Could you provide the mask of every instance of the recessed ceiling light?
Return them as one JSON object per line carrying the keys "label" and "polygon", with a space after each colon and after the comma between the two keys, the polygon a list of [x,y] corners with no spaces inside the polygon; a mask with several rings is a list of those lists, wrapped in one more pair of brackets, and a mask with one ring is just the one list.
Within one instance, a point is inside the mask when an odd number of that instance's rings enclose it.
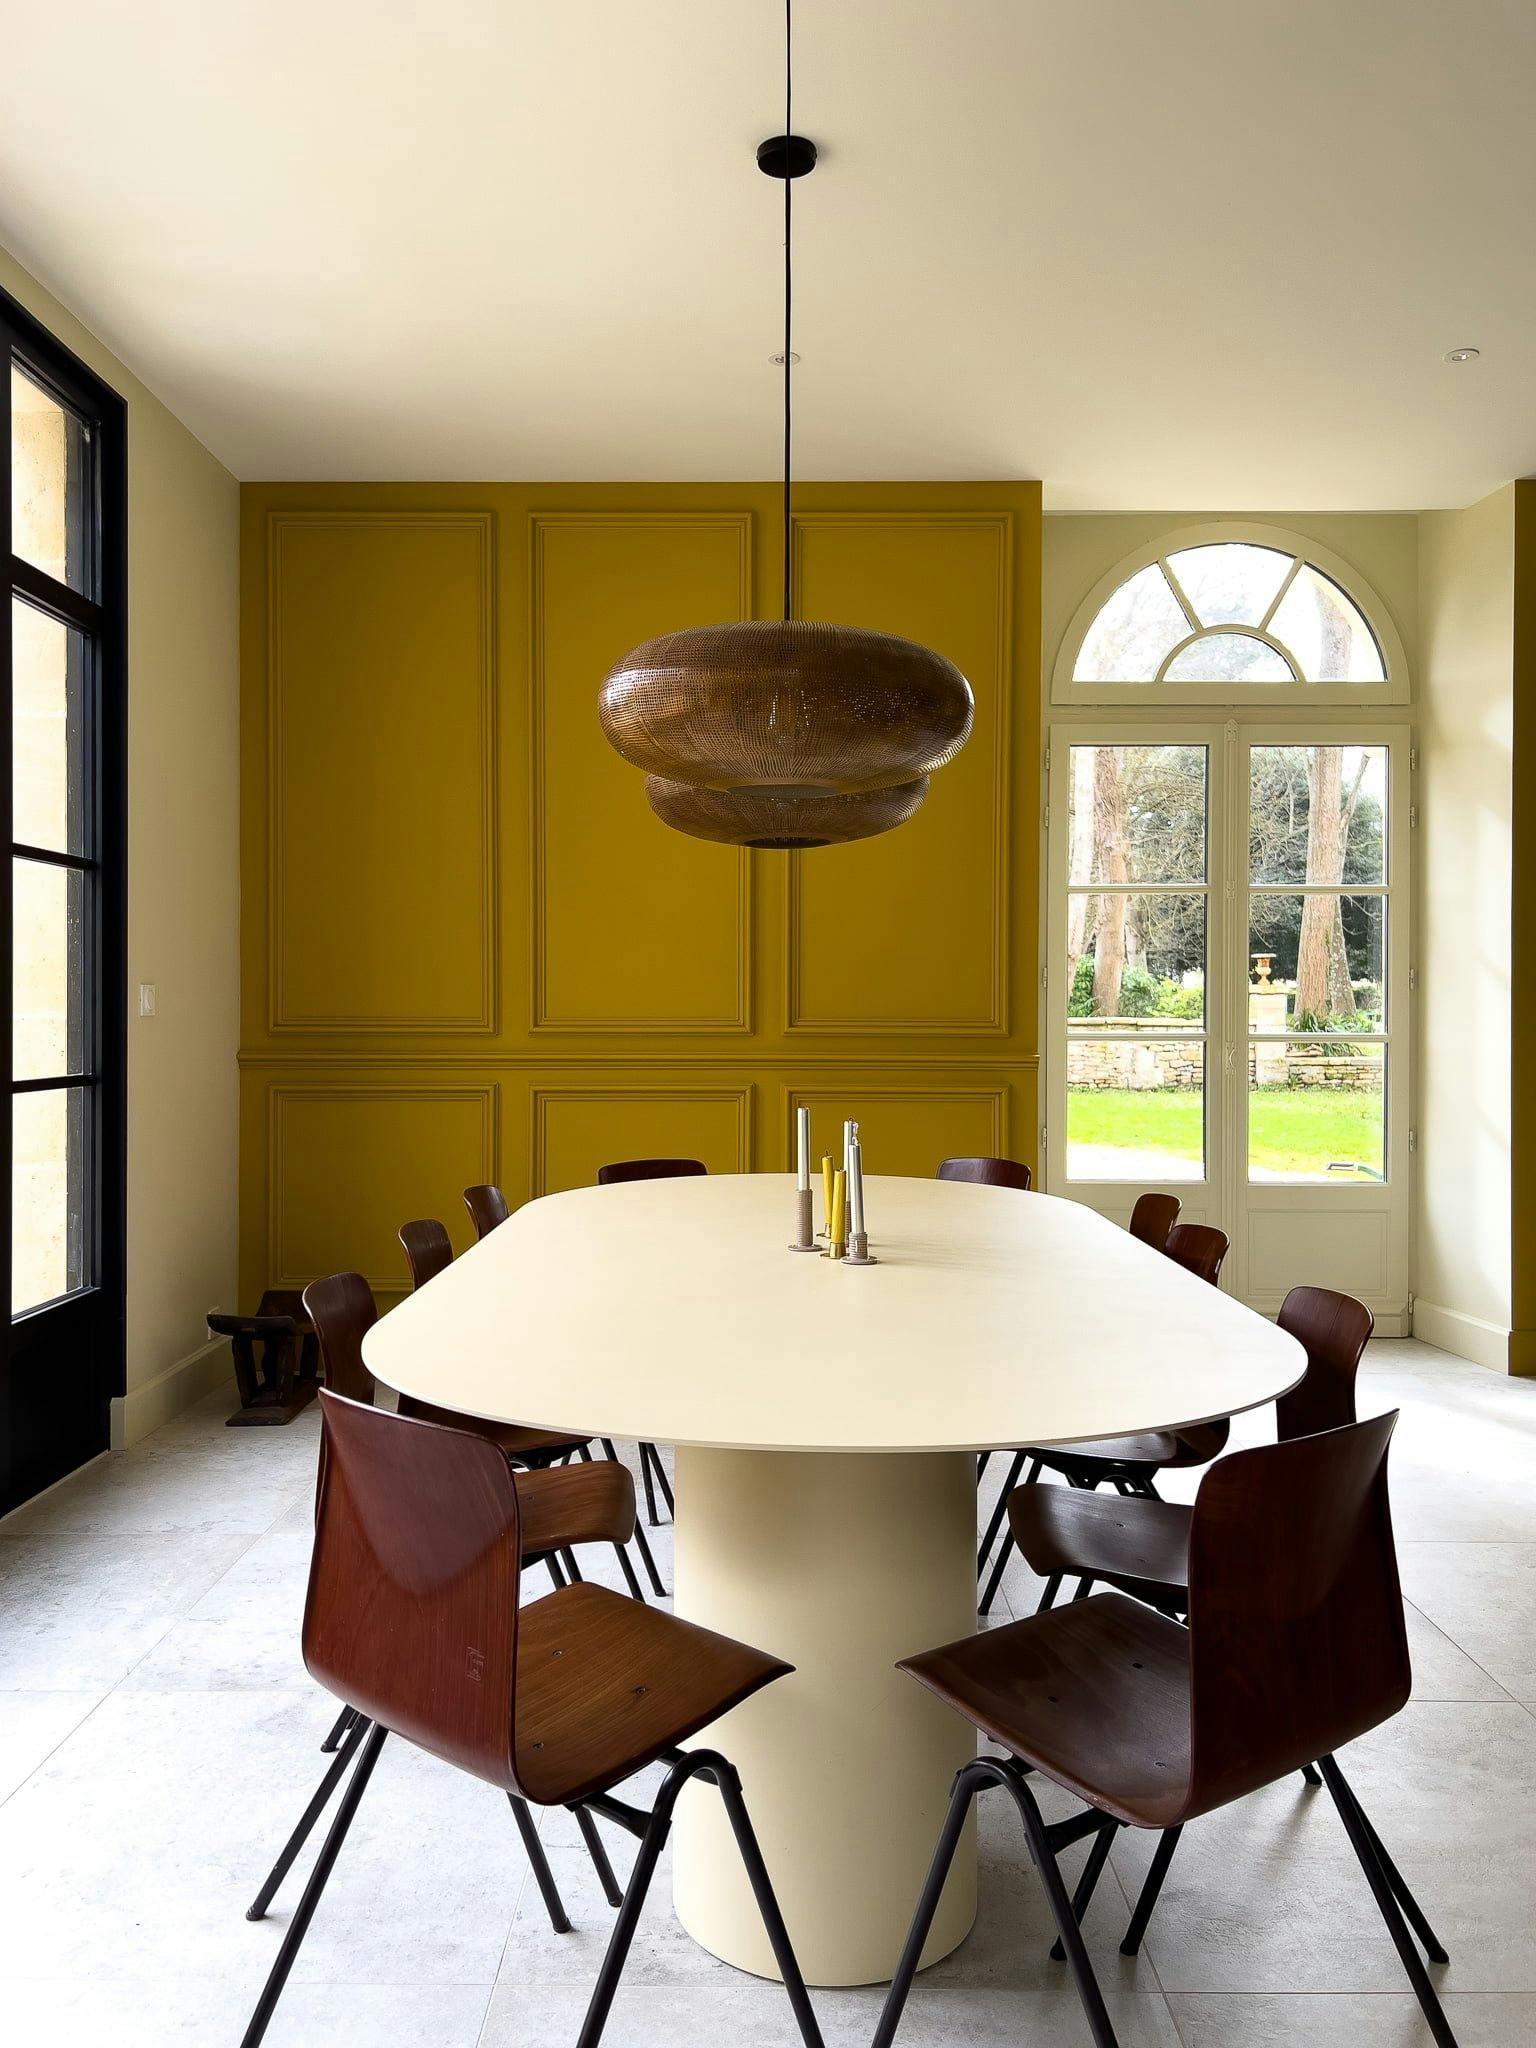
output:
{"label": "recessed ceiling light", "polygon": [[1458,347],[1447,352],[1443,360],[1450,364],[1463,364],[1477,360],[1480,356],[1480,350],[1475,347]]}

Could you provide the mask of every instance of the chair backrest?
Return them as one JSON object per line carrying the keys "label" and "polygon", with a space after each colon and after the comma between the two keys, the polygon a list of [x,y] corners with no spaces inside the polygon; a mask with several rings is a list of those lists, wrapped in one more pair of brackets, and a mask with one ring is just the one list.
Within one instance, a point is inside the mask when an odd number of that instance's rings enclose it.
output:
{"label": "chair backrest", "polygon": [[362,1357],[362,1339],[378,1317],[371,1288],[361,1274],[344,1271],[311,1283],[303,1291],[303,1303],[315,1330],[326,1386],[349,1400],[371,1405],[375,1397],[375,1382]]}
{"label": "chair backrest", "polygon": [[1216,1286],[1229,1246],[1229,1239],[1224,1232],[1213,1226],[1194,1224],[1175,1224],[1169,1231],[1164,1249],[1167,1256],[1199,1278]]}
{"label": "chair backrest", "polygon": [[935,1175],[939,1180],[1005,1187],[1028,1191],[1032,1188],[1032,1173],[1028,1164],[1001,1157],[979,1156],[950,1157],[941,1163]]}
{"label": "chair backrest", "polygon": [[1409,1696],[1411,1674],[1387,1489],[1387,1455],[1396,1412],[1321,1434],[1235,1453],[1213,1465],[1201,1482],[1192,1517],[1189,1562],[1189,1647],[1191,1682],[1191,1808],[1199,1811],[1249,1792],[1331,1752],[1397,1712]]}
{"label": "chair backrest", "polygon": [[1169,1233],[1177,1222],[1181,1207],[1179,1198],[1163,1193],[1148,1191],[1138,1197],[1133,1209],[1128,1227],[1131,1235],[1159,1251],[1166,1251]]}
{"label": "chair backrest", "polygon": [[1373,1330],[1373,1316],[1365,1305],[1346,1294],[1304,1286],[1291,1289],[1279,1311],[1278,1325],[1301,1342],[1307,1353],[1307,1370],[1299,1385],[1276,1401],[1277,1435],[1283,1441],[1345,1426],[1356,1421],[1355,1382],[1363,1352]]}
{"label": "chair backrest", "polygon": [[413,1287],[418,1289],[444,1270],[453,1260],[452,1246],[446,1227],[438,1219],[417,1219],[402,1225],[397,1235],[408,1260]]}
{"label": "chair backrest", "polygon": [[616,1162],[599,1166],[596,1185],[603,1186],[648,1180],[706,1175],[708,1170],[705,1164],[695,1159],[681,1158],[650,1158]]}
{"label": "chair backrest", "polygon": [[510,1211],[504,1195],[498,1187],[490,1184],[482,1184],[465,1188],[463,1198],[476,1233],[477,1241],[482,1240],[495,1228],[508,1219]]}
{"label": "chair backrest", "polygon": [[350,1705],[428,1751],[508,1791],[515,1791],[514,1706],[519,1570],[518,1502],[504,1454],[486,1439],[321,1392],[323,1447],[315,1540],[303,1628],[303,1652],[309,1673]]}

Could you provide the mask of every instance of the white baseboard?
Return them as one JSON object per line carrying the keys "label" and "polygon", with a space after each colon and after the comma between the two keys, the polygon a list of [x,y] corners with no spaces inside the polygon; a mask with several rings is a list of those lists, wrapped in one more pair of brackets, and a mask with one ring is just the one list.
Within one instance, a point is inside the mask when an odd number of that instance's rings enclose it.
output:
{"label": "white baseboard", "polygon": [[1502,1373],[1510,1371],[1510,1330],[1487,1320],[1431,1302],[1419,1295],[1413,1305],[1413,1335],[1423,1341],[1461,1357]]}
{"label": "white baseboard", "polygon": [[111,1401],[110,1445],[113,1450],[126,1449],[228,1381],[233,1392],[228,1338],[219,1337],[209,1341],[169,1367],[152,1380]]}

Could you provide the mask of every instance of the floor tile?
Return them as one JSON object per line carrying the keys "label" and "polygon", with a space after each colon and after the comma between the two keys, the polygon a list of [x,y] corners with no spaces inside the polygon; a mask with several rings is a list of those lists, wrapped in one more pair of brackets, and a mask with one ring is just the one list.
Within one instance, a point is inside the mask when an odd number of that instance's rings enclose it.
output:
{"label": "floor tile", "polygon": [[[1171,1996],[1168,2002],[1185,2048],[1433,2048],[1433,2038],[1411,1994],[1380,1994],[1372,1996]],[[1449,1996],[1444,2001],[1446,2015],[1461,2048],[1525,2048],[1536,2036],[1536,1998],[1522,1995],[1489,1994]]]}
{"label": "floor tile", "polygon": [[[111,2043],[111,2048],[235,2048],[260,1992],[261,1970],[251,1968],[224,1982],[169,1976],[147,1981],[111,1975],[6,1984],[5,2015],[8,2039],[32,2048],[75,2048],[89,2042]],[[285,1988],[263,2048],[474,2048],[489,2002],[492,1985],[316,1985],[293,1981]]]}
{"label": "floor tile", "polygon": [[1426,1542],[1402,1545],[1401,1570],[1406,1596],[1448,1637],[1515,1698],[1536,1697],[1536,1544]]}
{"label": "floor tile", "polygon": [[36,1770],[107,1694],[105,1688],[68,1691],[0,1691],[0,1803],[4,1800]]}

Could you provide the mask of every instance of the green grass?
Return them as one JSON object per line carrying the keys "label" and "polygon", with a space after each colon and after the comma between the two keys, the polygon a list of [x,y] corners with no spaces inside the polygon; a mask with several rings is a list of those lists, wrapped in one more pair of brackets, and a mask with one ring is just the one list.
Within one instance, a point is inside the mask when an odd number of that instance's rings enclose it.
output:
{"label": "green grass", "polygon": [[[1248,1098],[1251,1166],[1267,1177],[1325,1177],[1331,1182],[1368,1176],[1326,1173],[1331,1161],[1355,1161],[1382,1168],[1381,1096],[1379,1092],[1275,1087],[1253,1090]],[[1201,1157],[1201,1097],[1196,1090],[1121,1090],[1071,1089],[1068,1104],[1068,1143],[1161,1153],[1197,1165]]]}

